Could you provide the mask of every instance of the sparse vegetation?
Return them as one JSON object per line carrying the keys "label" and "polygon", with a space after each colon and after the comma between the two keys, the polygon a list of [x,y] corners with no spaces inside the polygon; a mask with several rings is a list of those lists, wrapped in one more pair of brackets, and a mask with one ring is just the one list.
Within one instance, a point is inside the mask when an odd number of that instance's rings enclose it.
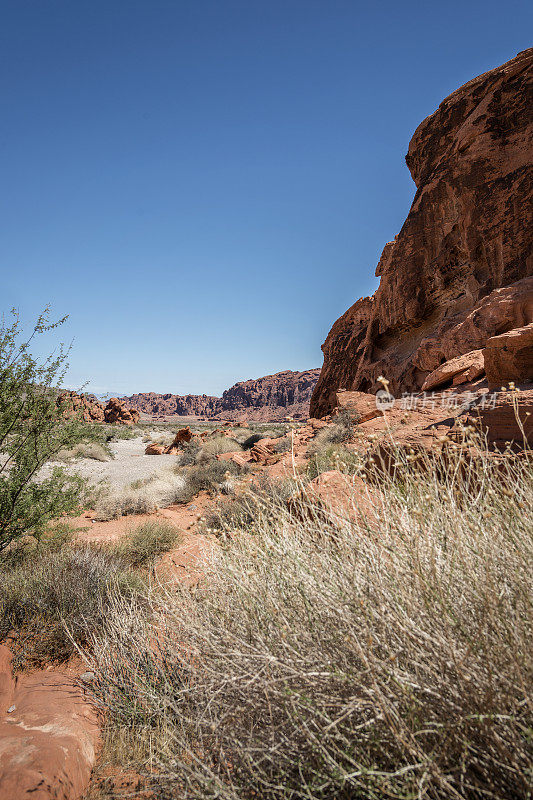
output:
{"label": "sparse vegetation", "polygon": [[56,460],[66,462],[81,458],[88,458],[103,462],[111,460],[112,456],[109,448],[97,442],[91,441],[86,442],[81,442],[69,449],[61,449],[55,457]]}
{"label": "sparse vegetation", "polygon": [[118,489],[110,492],[104,492],[97,502],[95,510],[97,519],[101,521],[109,520],[132,514],[148,514],[176,502],[181,502],[180,498],[185,488],[186,482],[185,477],[169,469],[160,471],[149,478],[134,481],[129,487],[122,490]]}
{"label": "sparse vegetation", "polygon": [[330,445],[343,443],[349,440],[353,435],[353,422],[350,416],[347,412],[341,412],[335,419],[334,424],[328,426],[319,430],[311,442],[307,453],[308,457],[312,457],[319,451]]}
{"label": "sparse vegetation", "polygon": [[203,490],[214,494],[218,491],[223,491],[229,494],[227,483],[234,476],[241,475],[247,471],[247,467],[242,467],[230,461],[218,461],[213,459],[209,461],[203,461],[183,471],[184,485],[177,502],[188,502],[199,492]]}
{"label": "sparse vegetation", "polygon": [[290,436],[286,436],[278,439],[275,443],[274,448],[275,453],[280,454],[290,452],[292,448],[292,441]]}
{"label": "sparse vegetation", "polygon": [[212,512],[207,515],[205,522],[205,529],[211,533],[223,534],[229,537],[236,532],[250,532],[250,528],[253,528],[256,517],[261,519],[264,514],[270,511],[274,513],[281,508],[285,509],[287,500],[301,487],[301,483],[289,479],[279,480],[272,480],[265,477],[250,484],[232,500],[220,500]]}
{"label": "sparse vegetation", "polygon": [[177,456],[177,465],[180,467],[189,466],[195,463],[201,448],[194,442],[190,442],[184,444]]}
{"label": "sparse vegetation", "polygon": [[153,563],[157,557],[171,549],[178,541],[180,534],[175,526],[165,521],[154,520],[143,523],[127,534],[121,537],[118,543],[112,548],[112,552],[121,560],[133,567],[142,567]]}
{"label": "sparse vegetation", "polygon": [[216,456],[224,453],[240,451],[242,448],[240,444],[234,439],[228,436],[213,436],[205,441],[197,456],[197,461],[199,462],[206,461]]}
{"label": "sparse vegetation", "polygon": [[310,451],[310,457],[305,468],[306,476],[311,479],[328,470],[337,470],[346,474],[355,474],[361,470],[362,464],[362,458],[358,453],[353,451],[342,445],[327,444],[322,447],[314,443]]}
{"label": "sparse vegetation", "polygon": [[130,592],[140,585],[138,579],[126,570],[118,558],[90,548],[74,547],[64,540],[38,549],[26,548],[20,550],[16,559],[9,553],[3,555],[0,572],[0,640],[4,640],[8,634],[13,634],[14,665],[17,669],[67,660],[75,651],[75,644],[84,645],[89,637],[100,629],[109,611],[111,598],[115,593]]}
{"label": "sparse vegetation", "polygon": [[103,634],[93,639],[100,700],[110,709],[109,719],[123,730],[151,731],[151,759],[161,767],[152,780],[160,797],[179,790],[180,796],[195,798],[263,798],[276,799],[376,798],[529,798],[531,789],[533,660],[530,646],[533,623],[531,596],[533,553],[530,522],[533,511],[533,480],[530,459],[515,459],[504,474],[487,453],[478,464],[476,490],[452,464],[444,477],[436,468],[410,473],[410,480],[397,482],[385,476],[375,485],[376,519],[331,526],[316,516],[295,520],[283,502],[256,503],[252,514],[226,520],[230,528],[241,530],[213,552],[204,580],[193,593],[179,587],[152,601],[153,624],[128,600],[116,599]]}

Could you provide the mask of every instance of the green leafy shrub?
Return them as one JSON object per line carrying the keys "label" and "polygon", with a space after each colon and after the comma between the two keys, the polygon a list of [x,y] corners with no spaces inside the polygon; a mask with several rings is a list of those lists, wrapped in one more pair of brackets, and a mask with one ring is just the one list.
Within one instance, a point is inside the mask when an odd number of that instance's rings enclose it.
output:
{"label": "green leafy shrub", "polygon": [[50,323],[47,309],[38,320],[29,338],[24,340],[20,323],[16,314],[11,325],[3,324],[0,328],[0,553],[13,541],[31,531],[43,530],[51,519],[76,511],[84,482],[79,478],[68,476],[62,469],[55,469],[46,480],[36,480],[39,469],[62,449],[72,447],[84,437],[83,423],[77,418],[66,419],[56,402],[60,385],[67,367],[67,354],[61,346],[55,354],[41,363],[30,354],[30,347],[34,339],[54,329],[64,321]]}

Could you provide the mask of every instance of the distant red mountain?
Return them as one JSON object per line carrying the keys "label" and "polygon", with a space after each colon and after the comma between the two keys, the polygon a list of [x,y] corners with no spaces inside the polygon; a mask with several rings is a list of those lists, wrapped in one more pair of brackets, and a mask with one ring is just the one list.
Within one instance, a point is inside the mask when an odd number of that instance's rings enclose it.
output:
{"label": "distant red mountain", "polygon": [[274,421],[290,416],[303,419],[309,415],[309,402],[320,373],[320,368],[298,372],[288,370],[276,374],[237,383],[225,391],[222,396],[160,394],[152,392],[135,394],[120,399],[143,414],[156,417],[177,416],[190,416],[229,420],[246,419],[254,421]]}

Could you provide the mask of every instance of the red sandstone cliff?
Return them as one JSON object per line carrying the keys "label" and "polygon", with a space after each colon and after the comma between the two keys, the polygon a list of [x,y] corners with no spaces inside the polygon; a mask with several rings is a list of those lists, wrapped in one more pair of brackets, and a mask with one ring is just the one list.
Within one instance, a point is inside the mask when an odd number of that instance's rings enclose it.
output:
{"label": "red sandstone cliff", "polygon": [[209,418],[229,419],[241,417],[256,421],[281,419],[286,416],[307,417],[310,399],[320,372],[318,368],[301,372],[285,371],[272,375],[237,383],[223,393],[221,398],[204,395],[189,395],[183,396],[168,394],[140,393],[122,399],[140,412],[153,415],[203,416]]}
{"label": "red sandstone cliff", "polygon": [[446,98],[435,112],[420,124],[412,138],[406,160],[418,190],[408,216],[396,239],[386,245],[375,273],[382,278],[374,296],[358,300],[333,326],[323,346],[324,364],[311,401],[311,416],[323,416],[333,410],[337,388],[375,392],[379,375],[387,377],[393,394],[420,389],[427,375],[444,361],[485,346],[489,338],[533,322],[532,184],[533,138],[533,49],[526,50],[504,65],[474,79]]}

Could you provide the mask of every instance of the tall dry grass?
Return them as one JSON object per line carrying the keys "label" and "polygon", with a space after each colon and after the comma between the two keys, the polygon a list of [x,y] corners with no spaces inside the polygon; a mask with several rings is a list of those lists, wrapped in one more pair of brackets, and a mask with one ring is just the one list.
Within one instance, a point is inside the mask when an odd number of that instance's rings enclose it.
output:
{"label": "tall dry grass", "polygon": [[503,471],[487,453],[476,460],[475,475],[449,460],[446,473],[429,463],[425,471],[406,463],[393,480],[383,476],[372,488],[376,512],[371,518],[348,514],[344,524],[333,526],[322,513],[291,517],[284,502],[258,503],[255,520],[237,531],[232,521],[222,545],[212,552],[204,566],[205,579],[193,591],[177,586],[157,591],[152,598],[150,619],[143,607],[118,596],[107,618],[107,629],[93,641],[98,699],[108,711],[110,724],[150,739],[150,769],[157,796],[224,799],[427,798],[530,798],[532,789],[532,694],[533,476],[530,458],[515,459]]}

